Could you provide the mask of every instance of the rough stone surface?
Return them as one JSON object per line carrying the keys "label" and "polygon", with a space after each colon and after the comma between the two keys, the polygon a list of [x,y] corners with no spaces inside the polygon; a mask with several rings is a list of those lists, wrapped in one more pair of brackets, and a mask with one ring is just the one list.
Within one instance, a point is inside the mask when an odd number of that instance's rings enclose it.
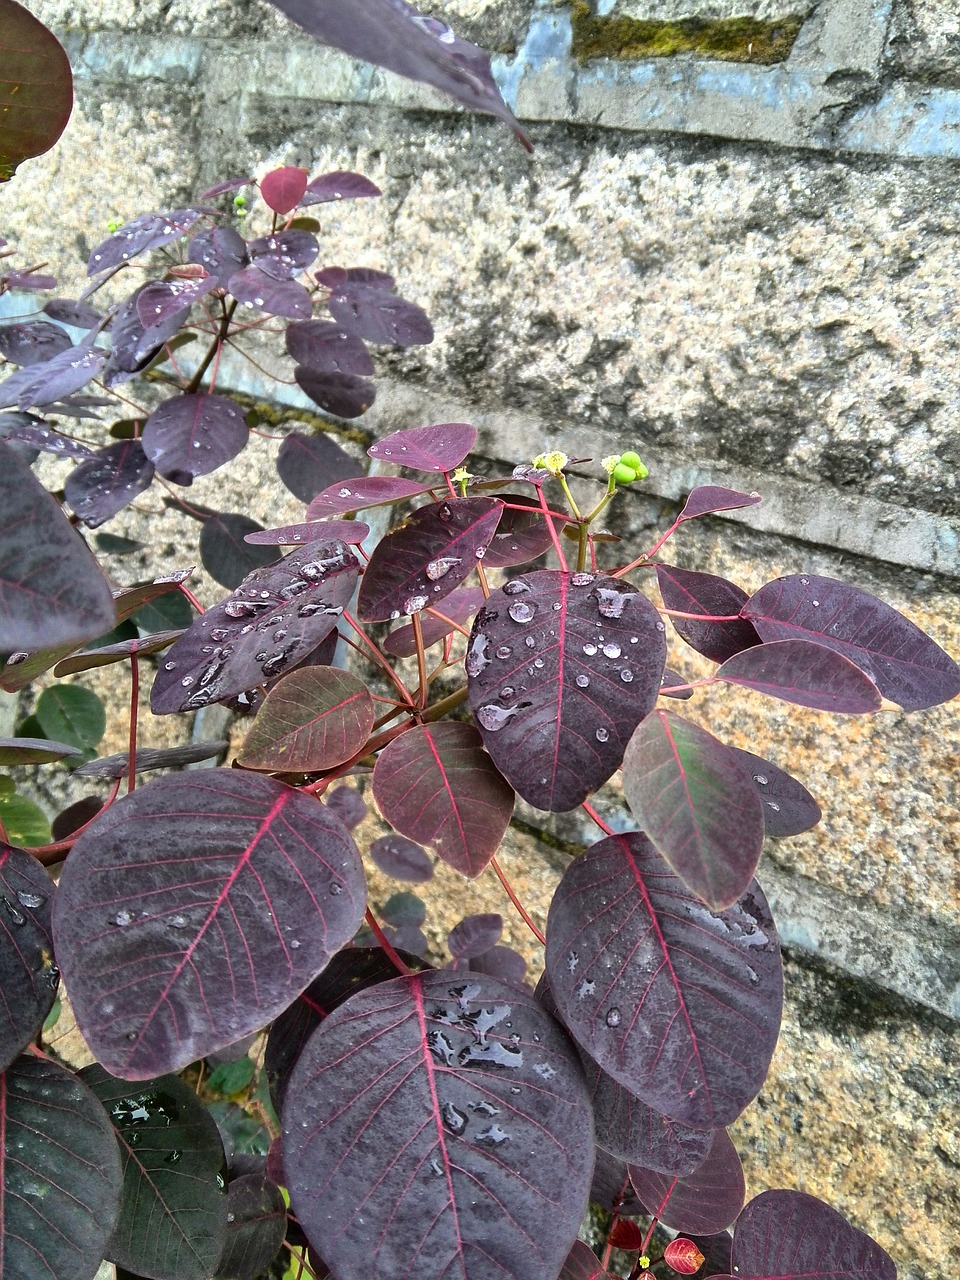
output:
{"label": "rough stone surface", "polygon": [[909,76],[925,83],[960,87],[960,16],[952,0],[908,0],[895,10],[888,49],[892,72]]}

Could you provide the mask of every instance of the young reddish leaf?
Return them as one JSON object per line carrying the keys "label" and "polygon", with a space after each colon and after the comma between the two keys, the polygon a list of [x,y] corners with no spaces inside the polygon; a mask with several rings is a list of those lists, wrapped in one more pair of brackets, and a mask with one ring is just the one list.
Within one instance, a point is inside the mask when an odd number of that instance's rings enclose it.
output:
{"label": "young reddish leaf", "polygon": [[32,764],[50,762],[81,754],[78,748],[64,743],[26,736],[28,737],[4,738],[0,739],[0,766]]}
{"label": "young reddish leaf", "polygon": [[[278,452],[276,465],[279,477],[288,490],[303,502],[308,503],[322,491],[342,480],[351,480],[356,474],[358,463],[339,446],[330,434],[322,431],[310,436],[294,430],[285,437]],[[309,520],[315,518],[307,512]]]}
{"label": "young reddish leaf", "polygon": [[347,477],[331,484],[316,494],[309,503],[306,514],[308,521],[382,505],[389,505],[429,492],[431,485],[399,477],[387,476]]}
{"label": "young reddish leaf", "polygon": [[81,329],[95,328],[102,324],[104,316],[94,308],[85,303],[74,299],[59,298],[48,301],[42,309],[52,320]]}
{"label": "young reddish leaf", "polygon": [[381,539],[375,548],[364,571],[357,602],[358,617],[367,621],[385,621],[421,612],[428,605],[437,604],[465,580],[483,556],[497,526],[503,507],[497,498],[473,497],[449,500],[420,507]]}
{"label": "young reddish leaf", "polygon": [[348,419],[361,416],[373,404],[376,394],[374,384],[367,379],[350,374],[319,372],[313,369],[298,365],[293,372],[298,385],[320,408],[339,417]]}
{"label": "young reddish leaf", "polygon": [[310,320],[304,322],[289,324],[286,333],[286,350],[298,364],[313,372],[368,376],[374,372],[373,361],[362,339],[346,332],[330,321]]}
{"label": "young reddish leaf", "polygon": [[592,1250],[582,1241],[576,1239],[565,1261],[558,1280],[613,1280],[609,1273],[604,1270]]}
{"label": "young reddish leaf", "polygon": [[335,321],[346,331],[368,341],[403,346],[428,344],[433,341],[434,331],[428,316],[419,306],[397,295],[386,292],[378,286],[349,283],[336,290],[327,300],[327,306]]}
{"label": "young reddish leaf", "polygon": [[189,207],[162,213],[148,213],[126,223],[95,247],[88,261],[88,274],[93,275],[119,265],[146,251],[168,245],[185,234],[203,215],[205,209]]}
{"label": "young reddish leaf", "polygon": [[[542,514],[539,503],[534,499],[509,493],[504,498],[505,508],[495,536],[487,552],[487,566],[491,568],[503,568],[527,563],[543,554],[553,544],[546,517]],[[559,533],[564,526],[563,517],[552,520],[555,531]]]}
{"label": "young reddish leaf", "polygon": [[682,1237],[676,1237],[666,1248],[663,1256],[665,1261],[670,1268],[679,1274],[692,1275],[698,1271],[705,1261],[705,1256],[693,1241]]}
{"label": "young reddish leaf", "polygon": [[896,1280],[897,1270],[890,1256],[866,1234],[850,1225],[839,1213],[812,1196],[792,1191],[768,1191],[757,1196],[746,1206],[735,1227],[730,1272],[743,1280],[848,1280]]}
{"label": "young reddish leaf", "polygon": [[266,1273],[282,1247],[287,1228],[286,1206],[280,1188],[263,1176],[250,1174],[231,1179],[228,1186],[227,1227],[226,1247],[216,1269],[217,1280],[255,1280]]}
{"label": "young reddish leaf", "polygon": [[309,667],[282,677],[270,692],[242,746],[237,760],[246,768],[290,772],[311,772],[327,770],[350,759],[366,742],[376,717],[373,700],[365,684],[350,673],[329,667]]}
{"label": "young reddish leaf", "polygon": [[306,170],[293,166],[283,166],[268,173],[261,179],[259,184],[262,197],[269,208],[277,214],[284,215],[292,211],[300,202],[307,188],[308,176]]}
{"label": "young reddish leaf", "polygon": [[332,630],[353,592],[360,567],[354,555],[344,543],[333,541],[299,548],[272,565],[253,571],[230,597],[207,610],[176,643],[159,667],[150,698],[155,715],[193,709],[245,692],[290,669],[312,654]]}
{"label": "young reddish leaf", "polygon": [[705,515],[722,511],[747,507],[759,504],[762,500],[761,495],[755,492],[749,494],[718,486],[706,485],[694,488],[690,493],[678,518],[678,523]]}
{"label": "young reddish leaf", "polygon": [[[136,751],[134,772],[138,774],[162,768],[175,768],[218,757],[228,749],[229,744],[225,739],[187,744],[172,748],[141,748]],[[86,762],[73,772],[75,776],[115,779],[129,774],[129,752],[124,752]]]}
{"label": "young reddish leaf", "polygon": [[145,785],[112,806],[79,837],[64,866],[53,914],[57,955],[81,1030],[100,1062],[129,1080],[181,1067],[252,1032],[277,1016],[355,934],[366,908],[363,869],[354,842],[340,821],[317,801],[269,778],[220,769],[168,776]]}
{"label": "young reddish leaf", "polygon": [[0,406],[16,406],[21,409],[49,406],[87,385],[107,364],[106,352],[92,346],[94,335],[89,335],[79,345],[69,347],[49,359],[20,369],[0,384]]}
{"label": "young reddish leaf", "polygon": [[264,236],[250,242],[247,247],[251,261],[263,272],[277,279],[290,279],[310,266],[319,252],[319,245],[315,236],[303,230],[287,229]]}
{"label": "young reddish leaf", "polygon": [[392,741],[379,756],[373,775],[373,794],[385,819],[402,834],[432,849],[445,862],[471,879],[479,875],[498,849],[513,812],[515,794],[495,768],[472,725],[443,721],[416,726]]}
{"label": "young reddish leaf", "polygon": [[499,943],[503,930],[503,917],[496,913],[487,913],[467,916],[454,926],[447,936],[447,946],[454,958],[460,960],[468,960],[484,953]]}
{"label": "young reddish leaf", "polygon": [[60,326],[44,321],[21,321],[0,326],[0,355],[18,366],[27,367],[45,362],[73,347],[72,341]]}
{"label": "young reddish leaf", "polygon": [[[0,441],[0,653],[79,644],[111,629],[115,622],[115,609],[109,586],[93,556],[55,502],[13,450]],[[50,665],[65,653],[54,653]]]}
{"label": "young reddish leaf", "polygon": [[272,0],[278,8],[315,38],[352,56],[384,67],[391,71],[428,84],[444,92],[468,108],[488,113],[506,122],[529,151],[533,148],[505,103],[491,73],[489,54],[455,35],[445,23],[423,15],[405,0],[339,0],[335,6],[313,3],[309,0]]}
{"label": "young reddish leaf", "polygon": [[804,638],[838,651],[868,675],[884,696],[909,711],[923,709],[952,699],[960,690],[960,667],[926,634],[895,609],[866,592],[829,578],[807,575],[788,575],[766,584],[743,605],[742,614],[751,621],[764,641]]}
{"label": "young reddish leaf", "polygon": [[470,704],[495,764],[524,799],[543,810],[564,811],[574,808],[616,771],[631,733],[655,703],[665,660],[663,625],[645,597],[626,581],[590,574],[540,570],[512,580],[493,593],[475,620],[466,660]]}
{"label": "young reddish leaf", "polygon": [[310,181],[300,202],[301,207],[338,200],[380,197],[382,193],[378,187],[364,176],[353,172],[337,171],[318,176]]}
{"label": "young reddish leaf", "polygon": [[592,1124],[577,1060],[563,1033],[526,992],[489,977],[432,972],[399,978],[355,994],[320,1025],[301,1055],[288,1086],[283,1114],[284,1162],[294,1213],[339,1280],[391,1280],[399,1275],[453,1276],[476,1280],[496,1275],[527,1280],[556,1276],[577,1233],[586,1204],[593,1162]]}
{"label": "young reddish leaf", "polygon": [[759,861],[764,835],[762,805],[755,785],[735,752],[706,731],[671,712],[656,710],[642,721],[628,744],[623,761],[623,792],[638,821],[671,867],[702,900],[714,909],[732,906],[750,883]]}
{"label": "young reddish leaf", "polygon": [[251,545],[247,540],[248,535],[261,529],[257,522],[242,514],[214,512],[202,525],[199,542],[200,557],[205,569],[220,585],[232,589],[239,587],[247,575],[257,569],[277,562],[280,554],[275,548],[264,548]]}
{"label": "young reddish leaf", "polygon": [[81,463],[67,478],[64,488],[65,500],[80,520],[89,527],[94,528],[104,523],[150,486],[156,470],[138,440],[121,440],[102,449],[92,458]]}
{"label": "young reddish leaf", "polygon": [[[437,611],[443,618],[433,616],[429,604],[421,615],[421,628],[424,647],[428,648],[452,633],[455,628],[442,619],[447,618],[465,627],[483,604],[485,599],[481,587],[461,587],[446,596],[436,606]],[[417,653],[416,634],[413,624],[408,623],[392,631],[386,638],[382,646],[385,652],[398,657],[408,657]]]}
{"label": "young reddish leaf", "polygon": [[635,1251],[640,1249],[643,1239],[643,1233],[635,1222],[628,1218],[620,1218],[613,1225],[608,1235],[607,1243],[616,1249]]}
{"label": "young reddish leaf", "polygon": [[327,522],[310,522],[271,529],[258,529],[245,534],[242,541],[255,545],[282,546],[305,544],[331,538],[339,540],[351,545],[360,545],[370,532],[370,526],[358,521],[329,521]]}
{"label": "young reddish leaf", "polygon": [[0,1252],[5,1276],[70,1280],[96,1275],[118,1215],[121,1186],[121,1161],[113,1131],[101,1104],[86,1085],[68,1070],[48,1058],[22,1055],[0,1077],[0,1130],[4,1136],[0,1168]]}
{"label": "young reddish leaf", "polygon": [[54,966],[51,918],[54,887],[47,873],[33,856],[0,841],[0,979],[3,998],[0,1002],[0,1070],[5,1070],[14,1059],[32,1043],[53,1005],[59,984],[59,970]]}
{"label": "young reddish leaf", "polygon": [[292,279],[276,279],[255,265],[249,265],[230,277],[226,286],[229,293],[243,306],[295,320],[307,319],[312,313],[312,298],[304,286]]}
{"label": "young reddish leaf", "polygon": [[734,1222],[743,1206],[745,1194],[745,1180],[739,1156],[725,1129],[716,1129],[708,1155],[693,1173],[679,1178],[630,1165],[630,1175],[635,1191],[647,1210],[669,1227],[686,1232],[713,1233],[724,1229]]}
{"label": "young reddish leaf", "polygon": [[22,161],[45,153],[57,142],[69,119],[73,103],[73,83],[70,63],[62,46],[50,30],[15,0],[2,0],[0,7],[0,162],[0,182],[7,181]]}
{"label": "young reddish leaf", "polygon": [[[680,612],[705,614],[713,616],[737,615],[748,597],[746,592],[733,583],[711,574],[687,570],[664,564],[656,564],[659,591],[665,607]],[[737,618],[729,622],[699,622],[687,618],[671,617],[671,623],[678,634],[695,650],[715,662],[722,662],[739,652],[761,643],[760,637],[753,626],[744,619]]]}
{"label": "young reddish leaf", "polygon": [[216,226],[200,232],[191,240],[189,248],[189,261],[202,266],[221,288],[225,288],[231,278],[248,264],[249,258],[245,242],[232,227]]}
{"label": "young reddish leaf", "polygon": [[663,1114],[693,1127],[715,1128],[731,1123],[761,1088],[776,1043],[782,1004],[782,968],[776,931],[764,897],[754,881],[737,904],[722,913],[712,914],[685,888],[642,833],[634,832],[598,842],[568,866],[551,905],[547,929],[546,965],[550,987],[565,1024],[587,1052],[609,1075]]}
{"label": "young reddish leaf", "polygon": [[139,1088],[111,1075],[97,1063],[83,1069],[79,1078],[96,1095],[112,1122],[122,1160],[123,1184],[118,1218],[105,1257],[139,1274],[170,1280],[207,1280],[223,1251],[226,1233],[227,1198],[223,1186],[225,1164],[223,1148],[215,1123],[204,1105],[179,1077],[168,1075],[146,1081]]}
{"label": "young reddish leaf", "polygon": [[390,833],[373,841],[369,849],[370,856],[375,865],[385,874],[392,878],[411,883],[424,883],[433,878],[434,872],[433,864],[422,846],[396,833]]}
{"label": "young reddish leaf", "polygon": [[758,788],[763,804],[764,825],[767,835],[777,837],[797,835],[812,828],[820,821],[822,814],[819,806],[804,786],[796,779],[773,763],[740,748],[731,748],[743,763]]}
{"label": "young reddish leaf", "polygon": [[428,472],[447,472],[458,466],[468,455],[476,442],[477,428],[464,423],[444,423],[394,432],[371,445],[366,452],[372,457],[410,468]]}
{"label": "young reddish leaf", "polygon": [[883,703],[875,684],[862,670],[839,652],[803,638],[766,642],[735,655],[718,668],[715,677],[797,705],[840,714],[862,714],[878,711]]}

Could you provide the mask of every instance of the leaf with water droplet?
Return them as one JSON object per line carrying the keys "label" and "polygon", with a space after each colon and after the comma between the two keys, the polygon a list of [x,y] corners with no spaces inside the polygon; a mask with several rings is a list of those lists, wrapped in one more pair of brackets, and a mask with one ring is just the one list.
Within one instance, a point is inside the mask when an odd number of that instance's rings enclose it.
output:
{"label": "leaf with water droplet", "polygon": [[[286,350],[298,364],[315,373],[357,375],[365,378],[374,372],[373,361],[362,339],[349,333],[330,321],[310,320],[289,324],[286,333]],[[322,488],[322,483],[314,492]]]}
{"label": "leaf with water droplet", "polygon": [[417,305],[376,285],[347,282],[335,289],[327,301],[327,306],[334,319],[343,330],[369,342],[404,346],[427,344],[433,342],[434,330],[425,312]]}
{"label": "leaf with water droplet", "polygon": [[334,171],[311,179],[299,204],[300,208],[337,200],[369,198],[379,197],[382,193],[376,185],[361,174],[344,171]]}
{"label": "leaf with water droplet", "polygon": [[309,520],[335,516],[376,506],[393,504],[429,492],[431,485],[394,476],[361,476],[353,478],[348,477],[330,484],[310,501],[306,513]]}
{"label": "leaf with water droplet", "polygon": [[[715,616],[738,615],[748,594],[735,584],[715,575],[657,563],[656,568],[658,584],[663,603],[666,608],[683,612]],[[736,618],[728,622],[699,622],[694,619],[673,617],[671,623],[676,631],[693,649],[716,662],[722,662],[733,655],[760,643],[760,637],[753,626],[744,619]]]}
{"label": "leaf with water droplet", "polygon": [[0,988],[4,992],[0,1005],[0,1071],[5,1070],[30,1044],[42,1026],[55,1000],[59,983],[59,972],[54,966],[51,918],[54,887],[45,870],[31,855],[0,841]]}
{"label": "leaf with water droplet", "polygon": [[[822,816],[821,809],[808,790],[795,778],[772,762],[740,748],[731,748],[752,778],[761,796],[765,829],[768,836],[780,837],[796,835],[811,829],[818,824]],[[770,801],[776,802],[776,810],[770,807]]]}
{"label": "leaf with water droplet", "polygon": [[255,1280],[266,1273],[282,1247],[287,1228],[286,1206],[280,1188],[262,1175],[249,1174],[231,1179],[228,1185],[227,1237],[224,1252],[217,1267],[217,1280]]}
{"label": "leaf with water droplet", "polygon": [[[285,437],[280,447],[276,463],[278,475],[287,489],[303,502],[310,503],[313,498],[343,480],[348,480],[356,475],[357,462],[348,455],[328,432],[319,431],[311,435],[294,431]],[[308,519],[312,520],[318,517],[308,511]]]}
{"label": "leaf with water droplet", "polygon": [[397,833],[390,833],[375,840],[371,845],[369,851],[372,860],[381,871],[392,878],[411,883],[424,883],[432,879],[434,872],[433,863],[421,845]]}
{"label": "leaf with water droplet", "polygon": [[21,367],[28,367],[45,362],[65,351],[72,349],[73,343],[63,328],[46,320],[21,321],[0,325],[0,354],[7,360]]}
{"label": "leaf with water droplet", "polygon": [[252,263],[262,271],[276,279],[290,279],[302,272],[313,263],[319,251],[317,238],[305,230],[287,229],[274,232],[249,242],[247,248]]}
{"label": "leaf with water droplet", "polygon": [[[504,568],[528,563],[545,553],[552,544],[550,530],[537,500],[521,495],[511,494],[504,497],[505,508],[496,534],[487,552],[486,561],[490,568]],[[562,515],[551,517],[555,532],[559,534],[565,526],[566,521]]]}
{"label": "leaf with water droplet", "polygon": [[331,372],[320,372],[306,366],[297,365],[293,373],[298,386],[322,409],[341,418],[351,419],[361,416],[373,404],[376,397],[375,385],[368,379],[351,374]]}
{"label": "leaf with water droplet", "polygon": [[204,210],[200,208],[181,208],[169,212],[149,213],[130,220],[95,247],[88,260],[88,275],[94,275],[119,265],[148,250],[167,246],[182,236],[203,216]]}
{"label": "leaf with water droplet", "polygon": [[243,307],[295,320],[308,319],[312,313],[312,297],[303,285],[292,279],[277,279],[252,263],[229,277],[226,286],[227,290]]}
{"label": "leaf with water droplet", "polygon": [[177,483],[188,483],[192,478],[211,473],[239,454],[247,443],[249,433],[242,410],[234,401],[225,396],[205,394],[182,394],[166,400],[148,418],[144,426],[142,440],[144,451],[162,475],[175,479]]}
{"label": "leaf with water droplet", "polygon": [[441,423],[392,433],[371,445],[367,451],[370,456],[393,464],[428,472],[448,472],[462,463],[476,443],[477,431],[472,425],[464,423]]}
{"label": "leaf with water droplet", "polygon": [[[428,604],[421,615],[421,627],[424,649],[429,648],[452,633],[456,628],[442,618],[448,618],[462,626],[467,626],[485,600],[481,587],[461,587],[443,597],[437,607],[437,612],[444,617],[434,617]],[[407,623],[390,632],[382,646],[385,652],[397,657],[408,657],[417,653],[416,634],[412,623]]]}
{"label": "leaf with water droplet", "polygon": [[65,499],[78,518],[89,527],[94,528],[104,523],[150,486],[154,476],[154,465],[146,456],[140,442],[135,440],[123,440],[104,447],[93,457],[81,463],[67,478],[64,488]]}

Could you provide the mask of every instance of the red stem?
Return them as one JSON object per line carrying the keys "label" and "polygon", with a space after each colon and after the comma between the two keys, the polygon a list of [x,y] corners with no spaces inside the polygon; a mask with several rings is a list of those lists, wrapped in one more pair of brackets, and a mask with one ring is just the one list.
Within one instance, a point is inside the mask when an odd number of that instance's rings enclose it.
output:
{"label": "red stem", "polygon": [[77,838],[107,809],[115,802],[122,782],[122,776],[114,780],[111,790],[104,804],[95,816],[65,839],[48,845],[30,848],[26,850],[43,865],[48,866],[63,860],[61,855],[66,855],[72,847]]}
{"label": "red stem", "polygon": [[[541,509],[545,516],[550,537],[561,568],[564,572],[568,572],[568,565],[554,525],[551,512],[546,500],[542,487],[537,485],[537,493]],[[569,520],[569,515],[564,519]]]}
{"label": "red stem", "polygon": [[640,1246],[640,1257],[644,1256],[648,1246],[659,1220],[658,1217],[654,1216]]}
{"label": "red stem", "polygon": [[508,896],[521,917],[542,945],[546,946],[546,938],[530,917],[521,903],[495,857],[491,858],[491,864]]}
{"label": "red stem", "polygon": [[586,813],[607,836],[615,835],[614,830],[604,821],[596,811],[588,802],[584,801],[581,806]]}
{"label": "red stem", "polygon": [[194,595],[186,586],[185,583],[180,583],[179,586],[180,591],[199,614],[205,613],[205,608]]}
{"label": "red stem", "polygon": [[387,939],[368,906],[365,913],[365,919],[383,949],[400,974],[404,976],[410,976],[413,971],[407,966]]}
{"label": "red stem", "polygon": [[131,794],[134,790],[136,785],[136,776],[135,761],[137,740],[139,694],[139,660],[137,652],[137,640],[131,643],[131,693],[129,738],[128,749],[129,756],[128,767],[128,780],[127,793]]}

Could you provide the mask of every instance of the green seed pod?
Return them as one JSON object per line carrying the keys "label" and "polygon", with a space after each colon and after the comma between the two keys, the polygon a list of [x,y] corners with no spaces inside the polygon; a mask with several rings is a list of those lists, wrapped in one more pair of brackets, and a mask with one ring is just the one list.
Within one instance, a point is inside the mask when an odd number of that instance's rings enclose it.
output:
{"label": "green seed pod", "polygon": [[630,467],[636,472],[645,472],[646,469],[639,455],[633,451],[627,451],[621,455],[620,462]]}
{"label": "green seed pod", "polygon": [[612,474],[615,480],[622,484],[627,484],[631,483],[637,478],[636,473],[632,467],[620,462],[614,469]]}

